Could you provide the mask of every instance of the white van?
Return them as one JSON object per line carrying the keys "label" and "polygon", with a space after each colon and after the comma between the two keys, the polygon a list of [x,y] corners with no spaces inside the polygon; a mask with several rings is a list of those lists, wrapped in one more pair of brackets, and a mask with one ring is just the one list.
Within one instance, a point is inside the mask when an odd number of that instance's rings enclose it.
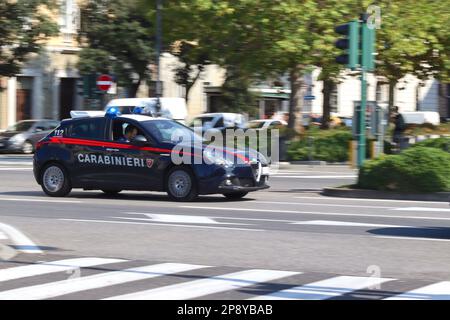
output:
{"label": "white van", "polygon": [[[156,111],[157,98],[155,97],[147,98],[130,98],[114,99],[109,102],[105,107],[105,111],[110,107],[118,107],[122,114],[128,114],[132,113],[135,107],[139,107],[143,109],[143,114],[156,114],[157,110]],[[184,124],[188,113],[187,110],[186,102],[184,98],[173,98],[161,97],[160,99],[161,107],[160,116],[178,121]]]}

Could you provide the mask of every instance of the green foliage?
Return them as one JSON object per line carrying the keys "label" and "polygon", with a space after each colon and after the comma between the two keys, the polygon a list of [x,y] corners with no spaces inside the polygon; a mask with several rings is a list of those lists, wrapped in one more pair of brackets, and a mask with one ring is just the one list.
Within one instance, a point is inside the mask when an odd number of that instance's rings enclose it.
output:
{"label": "green foliage", "polygon": [[420,147],[436,148],[450,153],[450,137],[441,137],[443,138],[429,139],[413,144],[412,146],[413,148]]}
{"label": "green foliage", "polygon": [[415,147],[407,150],[397,155],[386,155],[373,160],[366,161],[360,170],[358,180],[358,187],[366,189],[385,190],[393,190],[403,192],[429,192],[450,191],[450,154],[435,148]]}
{"label": "green foliage", "polygon": [[28,57],[30,53],[37,53],[42,47],[43,41],[48,37],[57,33],[57,27],[48,13],[44,13],[44,9],[53,9],[54,2],[50,0],[28,0],[4,1],[0,1],[0,76],[12,76],[20,72],[21,65]]}
{"label": "green foliage", "polygon": [[82,45],[78,67],[81,74],[86,75],[93,73],[110,73],[116,75],[119,85],[129,88],[131,97],[135,95],[140,83],[150,79],[149,65],[154,59],[154,33],[153,26],[148,19],[145,11],[139,10],[137,1],[123,0],[87,0],[81,8],[81,30],[79,34],[79,38]]}
{"label": "green foliage", "polygon": [[344,128],[326,130],[322,130],[312,127],[302,137],[299,141],[294,141],[289,145],[288,153],[290,160],[309,160],[311,155],[312,160],[320,160],[330,162],[342,162],[348,160],[349,146],[349,142],[352,138],[352,134],[348,129]]}

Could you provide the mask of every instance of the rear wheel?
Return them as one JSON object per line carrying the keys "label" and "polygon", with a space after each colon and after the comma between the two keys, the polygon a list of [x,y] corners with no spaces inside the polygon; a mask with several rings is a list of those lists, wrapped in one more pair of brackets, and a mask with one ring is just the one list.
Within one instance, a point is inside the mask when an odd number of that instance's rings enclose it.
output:
{"label": "rear wheel", "polygon": [[44,192],[48,195],[54,197],[61,197],[65,196],[71,192],[71,186],[69,177],[66,171],[60,164],[53,163],[46,166],[42,171],[42,182],[41,186]]}
{"label": "rear wheel", "polygon": [[123,190],[103,190],[102,188],[102,192],[106,194],[106,195],[113,196],[114,196],[120,193]]}
{"label": "rear wheel", "polygon": [[235,192],[231,193],[227,193],[223,195],[228,199],[239,199],[244,197],[249,193],[247,192]]}
{"label": "rear wheel", "polygon": [[179,201],[191,201],[197,198],[198,194],[197,187],[195,182],[194,177],[190,170],[186,168],[181,167],[174,167],[168,172],[166,182],[166,188],[168,195],[172,200]]}

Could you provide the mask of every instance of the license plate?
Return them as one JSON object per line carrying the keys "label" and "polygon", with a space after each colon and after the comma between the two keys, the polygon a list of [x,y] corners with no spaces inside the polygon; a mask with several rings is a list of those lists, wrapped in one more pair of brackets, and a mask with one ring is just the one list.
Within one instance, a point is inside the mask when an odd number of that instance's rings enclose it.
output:
{"label": "license plate", "polygon": [[261,175],[269,175],[270,172],[269,167],[262,167],[262,170]]}

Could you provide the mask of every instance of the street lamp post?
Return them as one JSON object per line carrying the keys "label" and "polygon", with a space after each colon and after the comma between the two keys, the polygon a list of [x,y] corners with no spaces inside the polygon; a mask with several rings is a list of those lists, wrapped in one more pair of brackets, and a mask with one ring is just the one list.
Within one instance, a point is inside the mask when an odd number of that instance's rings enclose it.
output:
{"label": "street lamp post", "polygon": [[162,16],[161,12],[162,8],[162,1],[164,0],[157,0],[156,3],[156,56],[157,74],[156,89],[157,103],[156,108],[158,113],[161,109],[161,105],[160,98],[162,94],[160,76],[160,61],[162,42]]}

